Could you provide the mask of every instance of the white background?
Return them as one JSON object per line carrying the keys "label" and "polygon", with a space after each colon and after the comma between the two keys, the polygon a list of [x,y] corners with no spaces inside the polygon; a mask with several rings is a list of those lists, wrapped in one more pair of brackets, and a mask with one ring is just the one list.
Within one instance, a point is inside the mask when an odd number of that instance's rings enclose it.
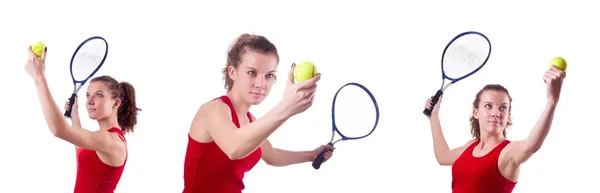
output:
{"label": "white background", "polygon": [[[441,112],[441,120],[449,146],[456,147],[470,139],[468,120],[470,105],[476,92],[487,83],[500,83],[508,88],[514,100],[513,115],[514,127],[507,132],[510,140],[525,139],[545,105],[546,91],[542,78],[551,57],[562,56],[568,61],[569,67],[553,126],[541,150],[522,166],[521,176],[514,192],[589,192],[596,189],[600,168],[597,153],[598,124],[590,121],[597,120],[599,106],[594,92],[597,85],[599,31],[595,25],[600,15],[594,6],[573,1],[569,3],[506,1],[495,3],[476,1],[424,1],[393,4],[373,1],[368,3],[298,1],[289,3],[257,1],[247,2],[219,1],[219,4],[181,2],[159,3],[123,1],[31,1],[3,1],[0,6],[0,81],[1,85],[0,192],[72,192],[76,172],[74,146],[52,136],[46,126],[33,82],[23,68],[27,46],[39,40],[48,45],[46,74],[54,97],[61,107],[73,91],[68,62],[76,46],[87,37],[97,35],[105,37],[110,45],[108,60],[98,75],[108,74],[122,81],[130,81],[137,88],[138,104],[142,108],[135,134],[126,136],[129,142],[129,161],[116,192],[181,192],[183,188],[183,166],[189,126],[199,105],[224,93],[220,70],[225,65],[227,47],[241,33],[254,33],[267,36],[280,50],[279,81],[263,104],[250,109],[259,118],[281,98],[288,69],[293,61],[312,60],[323,74],[314,107],[285,123],[270,139],[276,147],[293,150],[310,150],[328,141],[330,136],[330,103],[335,90],[345,82],[356,81],[368,86],[377,98],[381,107],[381,123],[374,134],[362,140],[338,143],[334,157],[319,170],[314,170],[309,163],[280,168],[271,167],[261,162],[245,177],[246,193],[269,192],[450,192],[451,167],[438,166],[434,156],[429,122],[422,113],[424,101],[440,87],[440,55],[445,44],[461,31],[474,30],[485,33],[493,43],[491,60],[481,72],[447,90]],[[83,126],[95,131],[98,126],[82,111]]]}

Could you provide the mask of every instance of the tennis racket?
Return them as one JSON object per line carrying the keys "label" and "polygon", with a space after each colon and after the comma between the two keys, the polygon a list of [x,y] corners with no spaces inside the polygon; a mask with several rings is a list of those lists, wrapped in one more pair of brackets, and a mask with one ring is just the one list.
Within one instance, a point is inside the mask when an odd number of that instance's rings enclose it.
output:
{"label": "tennis racket", "polygon": [[79,91],[83,86],[101,67],[105,61],[108,51],[108,45],[106,41],[103,37],[98,36],[94,36],[87,39],[80,44],[75,51],[72,56],[70,64],[70,70],[73,83],[74,87],[74,91],[69,99],[69,107],[64,116],[70,119],[71,115],[71,108],[74,102],[76,96]]}
{"label": "tennis racket", "polygon": [[[426,116],[430,116],[433,108],[437,103],[439,98],[444,92],[447,87],[476,73],[487,63],[491,53],[491,44],[488,38],[484,34],[473,31],[468,31],[460,34],[453,38],[446,46],[443,52],[441,61],[442,77],[442,86],[433,97],[431,107],[424,110],[423,112]],[[444,86],[446,78],[451,81],[451,82]]]}
{"label": "tennis racket", "polygon": [[[327,144],[332,146],[338,142],[344,140],[352,140],[361,139],[371,135],[378,125],[379,117],[379,108],[376,100],[372,93],[364,86],[358,83],[351,82],[346,84],[339,88],[334,97],[332,105],[332,134],[330,142]],[[314,169],[319,169],[321,165],[325,160],[324,155],[328,150],[323,150],[315,159],[312,164]],[[334,141],[334,139],[336,133],[342,138]]]}

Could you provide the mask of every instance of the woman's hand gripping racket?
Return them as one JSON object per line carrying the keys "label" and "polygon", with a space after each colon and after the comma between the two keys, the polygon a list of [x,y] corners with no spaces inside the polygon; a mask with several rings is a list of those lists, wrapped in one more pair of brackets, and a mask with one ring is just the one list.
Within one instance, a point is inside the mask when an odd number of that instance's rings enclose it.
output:
{"label": "woman's hand gripping racket", "polygon": [[[463,79],[472,75],[481,69],[487,62],[491,53],[491,44],[488,38],[482,33],[472,31],[468,31],[460,34],[455,37],[448,43],[443,52],[441,63],[442,73],[442,85],[432,99],[431,108],[426,108],[423,112],[426,116],[430,116],[432,109],[436,104],[439,98],[447,87]],[[450,83],[444,86],[445,78],[451,81]]]}
{"label": "woman's hand gripping racket", "polygon": [[[375,98],[371,92],[364,86],[358,83],[347,83],[337,91],[334,97],[332,107],[332,134],[330,142],[327,144],[332,146],[336,143],[342,140],[349,140],[360,139],[369,136],[374,131],[378,124],[379,118],[379,108]],[[324,160],[324,153],[330,150],[323,150],[315,159],[312,164],[314,169],[319,169]],[[334,142],[335,133],[336,133],[342,137]]]}
{"label": "woman's hand gripping racket", "polygon": [[[75,51],[71,59],[70,66],[70,71],[74,86],[74,91],[69,99],[68,109],[63,116],[70,118],[71,112],[71,108],[74,102],[76,96],[78,92],[88,80],[90,78],[100,69],[104,62],[106,58],[108,51],[108,45],[105,39],[99,36],[95,36],[87,39],[80,44]],[[78,82],[79,86],[77,87]]]}

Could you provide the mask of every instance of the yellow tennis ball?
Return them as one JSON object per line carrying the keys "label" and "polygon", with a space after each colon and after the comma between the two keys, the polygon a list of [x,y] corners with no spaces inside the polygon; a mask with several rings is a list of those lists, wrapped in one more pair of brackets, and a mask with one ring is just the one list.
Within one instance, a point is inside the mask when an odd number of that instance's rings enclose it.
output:
{"label": "yellow tennis ball", "polygon": [[293,72],[294,78],[296,82],[301,82],[312,78],[318,74],[317,68],[315,66],[312,62],[306,61],[304,61],[297,64],[296,65]]}
{"label": "yellow tennis ball", "polygon": [[564,72],[566,72],[567,66],[567,62],[561,57],[557,57],[553,58],[550,62],[551,67],[553,65],[560,69]]}
{"label": "yellow tennis ball", "polygon": [[35,55],[36,54],[39,57],[43,56],[42,55],[42,53],[46,46],[44,46],[46,45],[40,42],[37,42],[35,43],[31,46],[31,49]]}

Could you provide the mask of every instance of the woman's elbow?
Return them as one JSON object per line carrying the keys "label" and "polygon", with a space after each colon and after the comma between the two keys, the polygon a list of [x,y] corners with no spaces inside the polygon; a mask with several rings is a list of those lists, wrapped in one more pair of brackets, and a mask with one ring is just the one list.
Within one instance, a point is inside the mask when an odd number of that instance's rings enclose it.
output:
{"label": "woman's elbow", "polygon": [[441,166],[449,166],[453,164],[450,163],[438,160],[438,164]]}
{"label": "woman's elbow", "polygon": [[239,157],[237,152],[238,151],[233,148],[228,148],[230,149],[223,149],[223,151],[227,156],[230,160],[238,160],[239,158]]}
{"label": "woman's elbow", "polygon": [[436,159],[437,163],[441,166],[444,166],[445,164],[445,162],[439,159]]}
{"label": "woman's elbow", "polygon": [[263,159],[263,160],[266,164],[270,166],[277,167],[286,166],[284,165],[276,159],[272,159],[272,158],[270,159]]}
{"label": "woman's elbow", "polygon": [[50,129],[54,137],[61,138],[63,138],[61,137],[65,135],[64,134],[63,130],[59,129],[56,127],[51,127]]}
{"label": "woman's elbow", "polygon": [[436,156],[436,160],[439,165],[442,166],[447,166],[452,165],[452,162],[447,159],[445,159],[441,157]]}
{"label": "woman's elbow", "polygon": [[224,151],[226,155],[227,155],[230,160],[237,160],[242,159],[248,155],[248,153],[244,153],[247,151],[245,151],[241,148],[237,148],[233,147],[235,148],[231,148],[226,151]]}
{"label": "woman's elbow", "polygon": [[263,160],[267,165],[272,166],[277,166],[277,164],[271,160],[269,160],[263,159]]}
{"label": "woman's elbow", "polygon": [[221,149],[227,156],[230,160],[237,160],[242,159],[248,156],[252,151],[251,147],[248,146],[248,144],[241,142],[243,140],[238,140],[234,137],[235,138],[232,138],[228,141],[222,141],[219,143],[217,143]]}
{"label": "woman's elbow", "polygon": [[66,135],[66,132],[68,132],[70,126],[64,122],[59,121],[55,120],[56,121],[52,121],[48,122],[48,126],[50,130],[55,137],[62,138]]}
{"label": "woman's elbow", "polygon": [[227,154],[228,158],[233,161],[236,160],[242,159],[241,158],[241,157],[234,154]]}

